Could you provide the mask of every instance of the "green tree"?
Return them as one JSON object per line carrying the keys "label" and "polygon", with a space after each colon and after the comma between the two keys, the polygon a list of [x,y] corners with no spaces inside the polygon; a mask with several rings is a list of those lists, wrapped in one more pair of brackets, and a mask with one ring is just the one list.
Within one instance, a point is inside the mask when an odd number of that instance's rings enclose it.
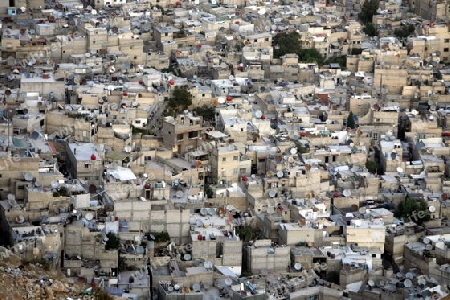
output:
{"label": "green tree", "polygon": [[177,112],[179,112],[183,110],[188,108],[192,103],[192,95],[187,89],[181,88],[176,87],[173,92],[172,97],[169,98],[168,105],[169,107]]}
{"label": "green tree", "polygon": [[425,222],[430,220],[430,216],[427,203],[423,200],[418,200],[412,199],[407,197],[407,198],[397,206],[396,216],[407,221],[411,221],[415,222],[420,225]]}
{"label": "green tree", "polygon": [[291,32],[285,32],[276,34],[273,39],[274,53],[274,57],[278,58],[287,54],[292,53],[297,54],[299,58],[299,61],[306,62],[315,62],[322,66],[324,60],[323,57],[317,49],[303,49],[302,44],[300,40],[300,34],[295,31]]}
{"label": "green tree", "polygon": [[369,22],[367,23],[365,23],[365,25],[363,29],[364,33],[365,33],[369,36],[377,36],[378,33],[373,23]]}
{"label": "green tree", "polygon": [[317,49],[313,48],[314,49],[300,49],[302,50],[298,53],[297,53],[299,57],[299,61],[304,62],[315,62],[320,65],[323,65],[324,60],[322,55],[321,54]]}
{"label": "green tree", "polygon": [[120,238],[115,234],[111,232],[106,235],[106,236],[108,239],[105,246],[105,250],[110,250],[119,249],[120,245]]}
{"label": "green tree", "polygon": [[338,63],[341,69],[344,70],[346,69],[347,61],[347,56],[345,55],[341,56],[335,57],[331,57],[324,62],[324,64],[327,64]]}
{"label": "green tree", "polygon": [[349,115],[347,119],[347,127],[352,128],[350,129],[354,129],[356,126],[354,116],[352,112],[350,111]]}
{"label": "green tree", "polygon": [[286,54],[291,53],[295,53],[297,54],[301,52],[302,48],[301,46],[300,35],[297,31],[287,33],[285,32],[276,34],[273,38],[274,52],[274,56],[278,58]]}
{"label": "green tree", "polygon": [[369,172],[375,174],[376,174],[378,169],[378,165],[375,161],[371,160],[367,160],[365,165]]}
{"label": "green tree", "polygon": [[379,8],[380,1],[378,0],[366,0],[363,5],[359,14],[359,18],[361,22],[365,25],[372,22],[373,15],[374,16],[377,12]]}
{"label": "green tree", "polygon": [[208,121],[210,122],[215,121],[215,117],[216,109],[214,106],[210,105],[202,105],[204,106],[194,108],[194,112],[199,116],[202,116],[204,122]]}
{"label": "green tree", "polygon": [[405,38],[412,34],[415,30],[414,25],[410,24],[408,25],[403,25],[400,27],[395,29],[394,31],[394,35],[398,38]]}

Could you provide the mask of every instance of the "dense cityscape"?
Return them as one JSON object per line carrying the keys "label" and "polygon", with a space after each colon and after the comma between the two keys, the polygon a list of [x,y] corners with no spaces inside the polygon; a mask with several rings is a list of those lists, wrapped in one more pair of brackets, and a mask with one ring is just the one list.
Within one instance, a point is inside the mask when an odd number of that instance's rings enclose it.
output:
{"label": "dense cityscape", "polygon": [[450,0],[342,0],[192,0],[4,0],[0,2],[0,299],[56,299],[263,300],[287,299],[304,300],[388,300],[450,299],[450,124]]}

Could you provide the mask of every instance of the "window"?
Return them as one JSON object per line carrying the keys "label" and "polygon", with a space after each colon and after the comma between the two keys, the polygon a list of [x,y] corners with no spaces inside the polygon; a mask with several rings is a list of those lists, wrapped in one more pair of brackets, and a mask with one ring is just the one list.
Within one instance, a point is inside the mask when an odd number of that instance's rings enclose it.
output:
{"label": "window", "polygon": [[375,122],[379,122],[378,123],[382,121],[380,120],[382,119],[379,118],[375,119]]}
{"label": "window", "polygon": [[90,165],[87,163],[85,165],[85,169],[88,169]]}
{"label": "window", "polygon": [[268,42],[269,40],[268,36],[266,39],[265,37],[265,41]]}
{"label": "window", "polygon": [[444,52],[449,52],[449,48],[444,48]]}
{"label": "window", "polygon": [[233,160],[236,161],[238,160],[238,156],[233,156]]}
{"label": "window", "polygon": [[135,124],[140,124],[141,122],[141,120],[135,120]]}
{"label": "window", "polygon": [[233,174],[238,174],[238,168],[233,168]]}
{"label": "window", "polygon": [[188,134],[189,138],[197,138],[198,136],[198,132],[196,131],[192,132],[189,132]]}
{"label": "window", "polygon": [[184,135],[182,134],[178,134],[177,136],[177,140],[179,140],[179,141],[184,139]]}
{"label": "window", "polygon": [[222,160],[224,163],[226,161],[226,157],[223,157]]}
{"label": "window", "polygon": [[450,39],[444,39],[444,43],[449,43],[450,41]]}

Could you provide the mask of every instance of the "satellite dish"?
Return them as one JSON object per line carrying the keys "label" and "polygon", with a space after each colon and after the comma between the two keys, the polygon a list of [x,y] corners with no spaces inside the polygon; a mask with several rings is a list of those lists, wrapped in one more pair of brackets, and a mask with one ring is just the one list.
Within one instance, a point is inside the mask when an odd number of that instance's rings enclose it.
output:
{"label": "satellite dish", "polygon": [[370,287],[374,287],[375,286],[375,282],[371,279],[368,280],[368,284]]}
{"label": "satellite dish", "polygon": [[397,169],[398,174],[399,173],[403,173],[404,172],[403,168],[399,167]]}
{"label": "satellite dish", "polygon": [[34,183],[35,187],[40,187],[41,186],[40,182],[37,181]]}
{"label": "satellite dish", "polygon": [[15,200],[15,195],[11,194],[7,194],[9,195],[7,197],[9,201],[11,201]]}
{"label": "satellite dish", "polygon": [[429,208],[429,212],[434,213],[436,210],[437,209],[433,206],[429,206],[428,210]]}
{"label": "satellite dish", "polygon": [[231,286],[233,282],[231,278],[227,278],[225,279],[225,283],[227,286]]}
{"label": "satellite dish", "polygon": [[52,181],[51,183],[51,187],[54,189],[58,188],[59,184],[58,181]]}
{"label": "satellite dish", "polygon": [[85,215],[85,219],[89,221],[91,221],[94,217],[92,213],[88,213]]}
{"label": "satellite dish", "polygon": [[24,223],[25,221],[25,217],[21,215],[16,217],[16,222],[20,224]]}
{"label": "satellite dish", "polygon": [[40,133],[36,131],[33,131],[31,134],[31,138],[35,140],[36,140],[40,137]]}
{"label": "satellite dish", "polygon": [[295,270],[299,271],[303,268],[302,267],[301,263],[295,263],[294,268]]}
{"label": "satellite dish", "polygon": [[156,239],[154,235],[152,234],[149,235],[150,239],[154,241]]}
{"label": "satellite dish", "polygon": [[405,287],[408,288],[412,287],[413,284],[411,280],[409,279],[405,279],[404,284]]}
{"label": "satellite dish", "polygon": [[199,227],[203,227],[204,226],[203,222],[199,219],[197,220],[196,221],[196,226]]}
{"label": "satellite dish", "polygon": [[282,171],[278,171],[277,173],[277,177],[280,178],[282,178],[284,174],[283,173]]}
{"label": "satellite dish", "polygon": [[408,272],[405,274],[405,278],[412,280],[414,278],[414,274],[410,272]]}
{"label": "satellite dish", "polygon": [[207,269],[211,269],[213,265],[211,261],[205,261],[204,263],[204,267]]}
{"label": "satellite dish", "polygon": [[418,115],[418,111],[414,109],[410,112],[414,115]]}
{"label": "satellite dish", "polygon": [[262,116],[262,112],[259,110],[255,112],[255,117],[257,118],[261,118]]}
{"label": "satellite dish", "polygon": [[208,210],[208,214],[212,216],[215,216],[216,214],[216,210],[213,208],[209,208]]}
{"label": "satellite dish", "polygon": [[200,290],[200,284],[196,283],[195,282],[192,286],[192,290],[196,292],[199,292]]}
{"label": "satellite dish", "polygon": [[295,148],[291,148],[290,151],[290,153],[293,155],[297,154],[298,150],[298,149],[294,147]]}
{"label": "satellite dish", "polygon": [[347,197],[351,196],[351,191],[347,189],[346,188],[343,192],[343,194],[346,198]]}
{"label": "satellite dish", "polygon": [[183,258],[185,261],[189,261],[193,258],[192,257],[190,254],[186,253],[187,254],[184,254]]}
{"label": "satellite dish", "polygon": [[429,244],[425,246],[425,249],[430,251],[433,250],[433,245]]}
{"label": "satellite dish", "polygon": [[360,209],[359,207],[359,213],[361,214],[365,214],[366,212],[366,208],[365,207],[361,207]]}
{"label": "satellite dish", "polygon": [[229,80],[234,80],[234,76],[232,75],[230,75],[229,78]]}
{"label": "satellite dish", "polygon": [[25,174],[24,172],[24,176],[23,174],[25,180],[28,181],[34,180],[33,179],[33,175],[31,173],[27,172]]}
{"label": "satellite dish", "polygon": [[222,104],[226,102],[226,98],[224,97],[219,97],[218,99],[218,103]]}
{"label": "satellite dish", "polygon": [[276,196],[276,192],[272,190],[269,191],[269,196],[270,198],[274,198]]}
{"label": "satellite dish", "polygon": [[384,286],[385,284],[386,283],[382,280],[380,280],[379,283],[380,286]]}
{"label": "satellite dish", "polygon": [[174,290],[177,291],[179,291],[181,287],[180,285],[175,284],[174,286]]}
{"label": "satellite dish", "polygon": [[202,208],[200,209],[200,213],[202,216],[206,216],[208,212],[206,208]]}
{"label": "satellite dish", "polygon": [[426,284],[426,282],[425,278],[421,277],[419,277],[417,281],[419,282],[417,283],[421,285],[424,284],[422,285]]}

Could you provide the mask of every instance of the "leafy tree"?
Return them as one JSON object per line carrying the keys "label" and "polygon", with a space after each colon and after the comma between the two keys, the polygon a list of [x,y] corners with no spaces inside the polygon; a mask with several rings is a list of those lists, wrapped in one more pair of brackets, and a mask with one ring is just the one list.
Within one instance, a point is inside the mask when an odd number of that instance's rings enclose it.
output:
{"label": "leafy tree", "polygon": [[169,108],[176,110],[178,112],[183,111],[181,110],[187,109],[188,106],[192,105],[192,94],[186,89],[184,89],[176,87],[173,92],[172,97],[169,98],[169,100],[168,104]]}
{"label": "leafy tree", "polygon": [[315,62],[320,65],[322,65],[324,61],[323,57],[319,51],[317,49],[313,48],[314,49],[303,49],[299,52],[301,53],[297,53],[299,57],[299,61],[306,62]]}
{"label": "leafy tree", "polygon": [[261,231],[258,229],[251,226],[237,226],[236,229],[236,233],[239,237],[239,238],[245,242],[248,242],[252,240],[256,240],[262,236]]}
{"label": "leafy tree", "polygon": [[287,33],[285,32],[276,34],[273,38],[274,52],[274,56],[278,58],[286,54],[291,53],[296,53],[296,54],[300,53],[302,49],[301,46],[300,35],[297,31]]}
{"label": "leafy tree", "polygon": [[367,25],[367,23],[371,23],[372,21],[373,16],[377,13],[377,11],[379,8],[380,1],[378,0],[366,0],[363,5],[359,14],[359,18],[361,22],[365,25]]}
{"label": "leafy tree", "polygon": [[105,250],[110,250],[119,249],[120,245],[120,238],[115,234],[111,232],[106,235],[106,236],[108,239],[105,246]]}
{"label": "leafy tree", "polygon": [[378,169],[378,165],[375,161],[369,160],[367,160],[365,165],[369,172],[375,174],[376,174]]}
{"label": "leafy tree", "polygon": [[376,36],[378,33],[373,23],[369,22],[367,23],[366,23],[363,30],[367,35],[372,36]]}
{"label": "leafy tree", "polygon": [[411,221],[415,222],[420,225],[425,222],[430,220],[430,216],[427,203],[423,200],[415,200],[410,198],[406,198],[405,200],[398,205],[397,209],[396,216],[403,219],[407,221]]}
{"label": "leafy tree", "polygon": [[354,116],[352,112],[350,111],[349,115],[347,119],[347,127],[352,128],[350,129],[354,129],[356,126]]}
{"label": "leafy tree", "polygon": [[290,53],[294,53],[298,55],[299,61],[306,62],[316,62],[320,65],[324,64],[323,63],[323,57],[317,49],[303,49],[300,39],[300,34],[295,31],[289,32],[279,33],[273,37],[274,52],[274,56],[278,58],[285,55]]}
{"label": "leafy tree", "polygon": [[415,28],[413,24],[409,24],[408,26],[404,25],[394,30],[394,35],[399,38],[405,38],[412,34],[415,30]]}
{"label": "leafy tree", "polygon": [[203,121],[215,121],[215,116],[216,110],[214,106],[206,105],[203,106],[194,108],[194,112],[199,116],[201,116],[203,117]]}
{"label": "leafy tree", "polygon": [[341,69],[344,70],[346,69],[347,61],[347,56],[345,55],[341,56],[335,57],[331,57],[325,61],[325,65],[326,64],[338,63]]}
{"label": "leafy tree", "polygon": [[128,265],[124,257],[123,257],[119,255],[118,260],[118,268],[119,272],[127,271],[128,269]]}

